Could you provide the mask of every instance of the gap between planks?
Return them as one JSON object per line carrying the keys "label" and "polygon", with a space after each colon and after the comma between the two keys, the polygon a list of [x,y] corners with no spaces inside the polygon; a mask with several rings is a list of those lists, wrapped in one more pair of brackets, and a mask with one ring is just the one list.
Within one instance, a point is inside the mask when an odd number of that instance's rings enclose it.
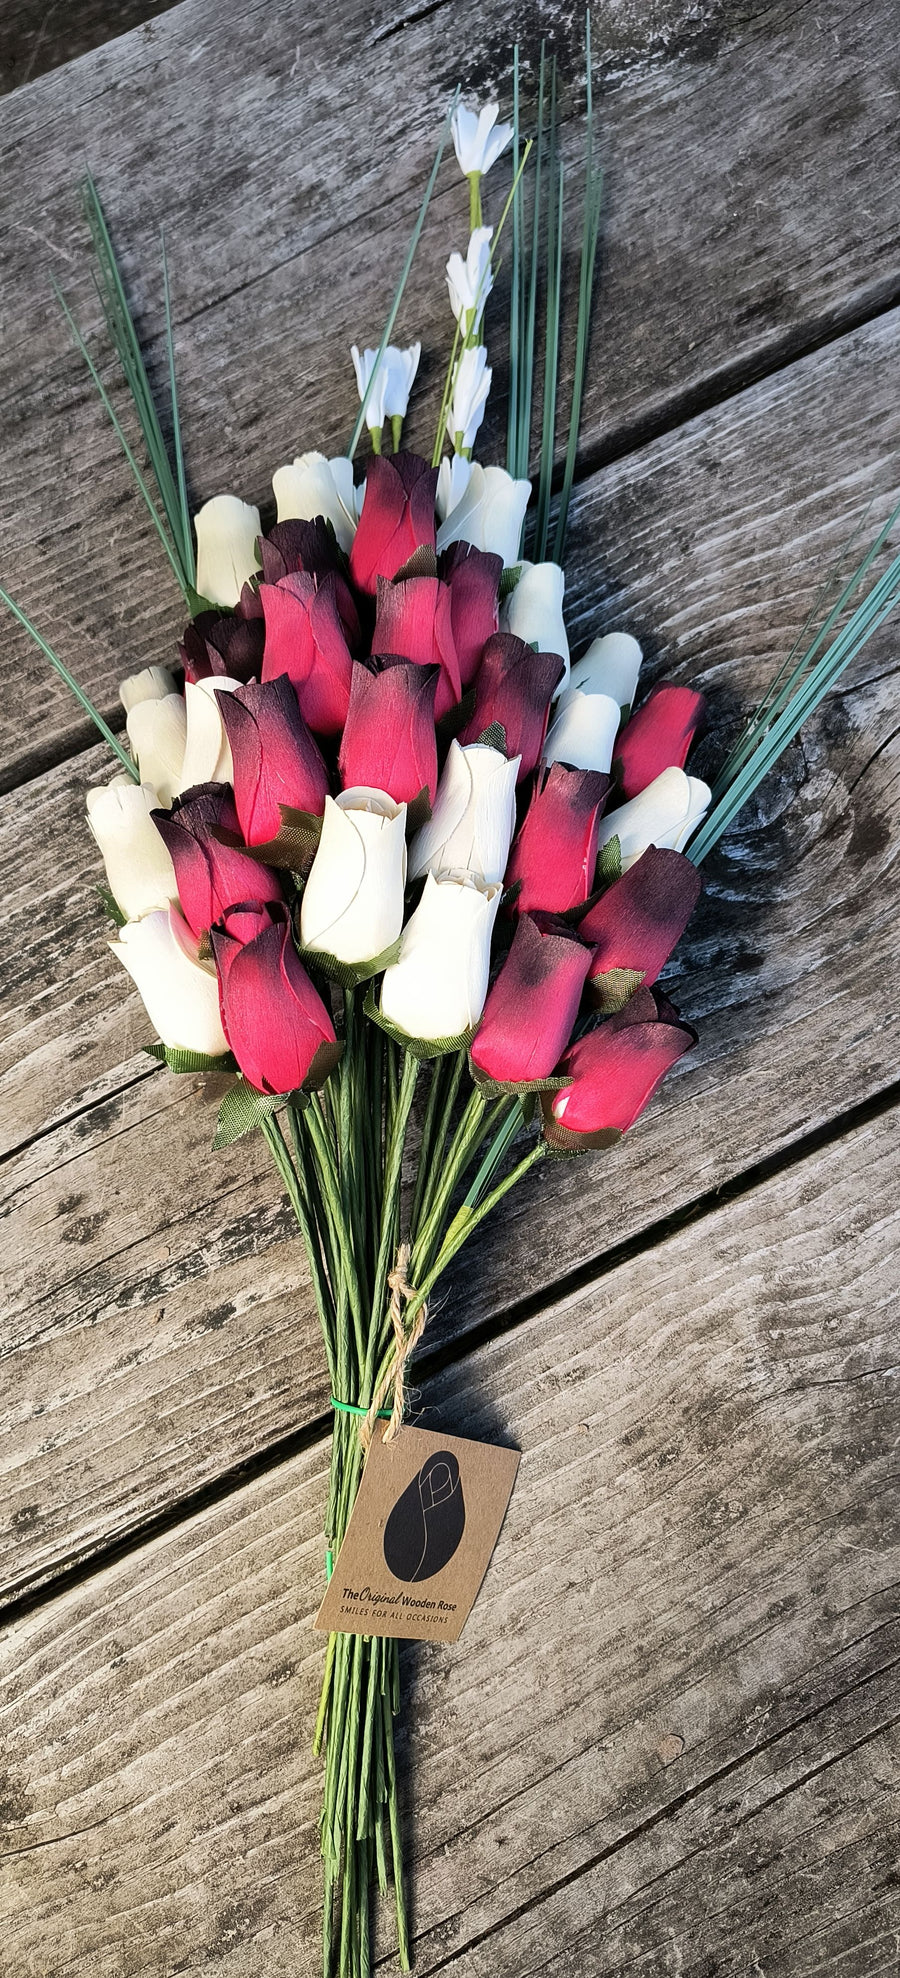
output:
{"label": "gap between planks", "polygon": [[[515,1334],[518,1329],[547,1314],[562,1301],[581,1295],[627,1264],[638,1261],[684,1230],[747,1198],[775,1178],[790,1173],[867,1125],[877,1122],[900,1106],[900,1080],[693,1200],[527,1296],[515,1300],[429,1354],[427,1345],[415,1362],[416,1381],[426,1384],[442,1372],[460,1365],[487,1346]],[[12,1624],[126,1558],[152,1540],[173,1531],[199,1513],[221,1503],[306,1452],[330,1434],[331,1416],[321,1413],[198,1488],[171,1502],[165,1510],[119,1533],[113,1541],[87,1550],[83,1548],[32,1584],[26,1579],[0,1597],[0,1627]]]}

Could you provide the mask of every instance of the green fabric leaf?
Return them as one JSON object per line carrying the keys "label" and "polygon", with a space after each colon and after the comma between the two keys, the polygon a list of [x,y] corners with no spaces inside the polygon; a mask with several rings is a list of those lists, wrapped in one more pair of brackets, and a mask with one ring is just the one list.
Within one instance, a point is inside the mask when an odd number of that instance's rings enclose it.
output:
{"label": "green fabric leaf", "polygon": [[470,1073],[474,1083],[485,1097],[492,1099],[539,1094],[545,1092],[554,1092],[562,1088],[569,1080],[560,1076],[534,1080],[498,1082],[486,1076],[469,1058]]}
{"label": "green fabric leaf", "polygon": [[424,1061],[468,1049],[477,1032],[477,1025],[456,1038],[416,1039],[409,1036],[385,1017],[375,1004],[373,992],[370,986],[364,1001],[365,1014],[396,1043],[420,1061]]}
{"label": "green fabric leaf", "polygon": [[598,858],[596,878],[598,888],[604,890],[622,876],[621,847],[619,837],[615,834],[601,848]]}
{"label": "green fabric leaf", "polygon": [[174,1074],[201,1073],[205,1072],[226,1074],[236,1072],[238,1068],[236,1061],[230,1052],[213,1056],[176,1047],[167,1047],[161,1043],[154,1043],[143,1047],[146,1053],[165,1065]]}
{"label": "green fabric leaf", "polygon": [[477,738],[478,744],[490,747],[508,757],[509,753],[508,749],[506,728],[500,721],[493,721],[485,728]]}
{"label": "green fabric leaf", "polygon": [[639,971],[619,968],[608,970],[590,978],[588,988],[596,1007],[604,1014],[611,1014],[621,1010],[644,981],[646,971]]}
{"label": "green fabric leaf", "polygon": [[501,603],[511,595],[519,581],[522,573],[522,564],[518,564],[504,568],[501,574],[499,586],[499,597]]}
{"label": "green fabric leaf", "polygon": [[304,964],[308,969],[320,971],[331,980],[346,988],[354,988],[380,974],[399,959],[401,936],[379,955],[371,960],[355,964],[346,963],[325,952],[301,946],[297,949]]}
{"label": "green fabric leaf", "polygon": [[108,916],[118,929],[127,924],[127,917],[118,906],[110,889],[104,885],[98,885],[95,890]]}
{"label": "green fabric leaf", "polygon": [[241,1079],[226,1094],[220,1105],[213,1148],[218,1151],[231,1144],[259,1126],[262,1121],[287,1102],[287,1095],[269,1095],[258,1092]]}

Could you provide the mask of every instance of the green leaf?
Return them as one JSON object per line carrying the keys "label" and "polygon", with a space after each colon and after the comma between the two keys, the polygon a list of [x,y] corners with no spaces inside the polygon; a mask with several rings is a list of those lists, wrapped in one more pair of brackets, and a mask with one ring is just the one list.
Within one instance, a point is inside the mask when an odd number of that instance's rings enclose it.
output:
{"label": "green leaf", "polygon": [[605,890],[622,876],[621,846],[618,835],[614,835],[601,847],[598,857],[596,873],[596,887]]}
{"label": "green leaf", "polygon": [[620,968],[608,970],[590,978],[588,984],[588,989],[595,1006],[604,1014],[612,1014],[622,1009],[643,982],[646,972]]}
{"label": "green leaf", "polygon": [[166,1065],[170,1072],[181,1075],[185,1074],[210,1073],[228,1074],[238,1071],[236,1060],[230,1052],[217,1055],[209,1055],[176,1047],[167,1047],[160,1042],[144,1046],[145,1052]]}
{"label": "green leaf", "polygon": [[500,1082],[491,1079],[483,1073],[470,1057],[469,1064],[470,1074],[474,1083],[484,1096],[491,1099],[500,1099],[506,1097],[521,1097],[559,1090],[568,1082],[567,1078],[558,1076],[535,1080]]}
{"label": "green leaf", "polygon": [[401,936],[376,958],[356,964],[348,964],[325,952],[316,949],[299,946],[298,951],[304,964],[308,969],[321,971],[328,979],[348,988],[354,988],[382,973],[399,959]]}
{"label": "green leaf", "polygon": [[477,737],[478,745],[489,747],[501,753],[508,758],[507,732],[505,726],[500,721],[492,721]]}
{"label": "green leaf", "polygon": [[416,1039],[409,1036],[385,1017],[375,1004],[373,992],[370,986],[364,1001],[364,1009],[367,1016],[398,1045],[420,1061],[424,1061],[468,1049],[477,1032],[477,1025],[456,1038]]}
{"label": "green leaf", "polygon": [[95,890],[108,916],[114,923],[116,927],[120,928],[127,924],[127,917],[119,907],[109,887],[101,884],[96,886]]}
{"label": "green leaf", "polygon": [[501,603],[509,597],[515,589],[522,575],[522,564],[518,563],[514,565],[504,567],[500,577],[499,590],[499,599]]}
{"label": "green leaf", "polygon": [[212,1149],[219,1151],[261,1125],[262,1121],[287,1102],[289,1095],[267,1095],[259,1092],[240,1079],[221,1101]]}
{"label": "green leaf", "polygon": [[140,781],[138,768],[130,754],[119,740],[66,665],[58,656],[32,622],[7,591],[0,586],[0,603],[4,604],[56,671],[76,700],[93,722],[124,768],[135,782]]}

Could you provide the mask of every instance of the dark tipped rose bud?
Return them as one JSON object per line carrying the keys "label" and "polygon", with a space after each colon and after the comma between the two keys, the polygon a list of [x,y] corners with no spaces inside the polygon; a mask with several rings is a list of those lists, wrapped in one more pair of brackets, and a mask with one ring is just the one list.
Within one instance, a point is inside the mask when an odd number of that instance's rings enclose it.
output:
{"label": "dark tipped rose bud", "polygon": [[181,656],[187,682],[196,683],[209,677],[225,677],[245,682],[260,673],[264,642],[264,627],[258,593],[251,585],[245,584],[234,611],[225,613],[201,612],[186,628],[181,646]]}
{"label": "dark tipped rose bud", "polygon": [[421,576],[393,582],[379,581],[373,652],[380,655],[397,655],[420,665],[437,665],[440,669],[435,702],[435,715],[438,720],[460,701],[461,695],[460,673],[453,634],[450,590],[437,577]]}
{"label": "dark tipped rose bud", "polygon": [[565,663],[560,655],[536,652],[513,634],[499,633],[488,639],[475,680],[475,709],[459,738],[462,744],[475,741],[495,721],[505,729],[507,754],[521,757],[518,781],[531,774],[538,763],[547,729],[550,701],[564,674]]}
{"label": "dark tipped rose bud", "polygon": [[523,915],[519,920],[511,949],[488,995],[481,1025],[471,1048],[471,1061],[485,1076],[497,1082],[523,1083],[545,1079],[552,1073],[570,1037],[591,958],[590,952],[572,930],[550,920]]}
{"label": "dark tipped rose bud", "polygon": [[614,1007],[621,999],[618,989],[623,972],[639,974],[648,989],[654,982],[682,936],[701,892],[701,876],[692,862],[677,851],[651,846],[601,897],[578,924],[579,937],[594,949],[590,977],[601,998]]}
{"label": "dark tipped rose bud", "polygon": [[334,535],[322,516],[311,520],[291,519],[276,523],[268,536],[259,539],[263,582],[274,585],[287,576],[302,573],[315,577],[321,583],[326,577],[333,576],[335,597],[341,622],[349,645],[355,650],[360,636],[359,618],[350,588],[343,574],[343,566]]}
{"label": "dark tipped rose bud", "polygon": [[263,683],[251,683],[232,694],[219,695],[219,708],[231,748],[234,795],[241,834],[248,845],[264,845],[277,837],[282,825],[280,804],[321,816],[328,790],[328,773],[317,745],[300,712],[296,692],[289,678],[284,675]]}
{"label": "dark tipped rose bud", "polygon": [[340,747],[339,768],[344,789],[363,787],[385,791],[397,802],[411,804],[424,788],[428,791],[429,801],[433,806],[437,785],[437,752],[434,719],[435,694],[440,675],[439,667],[417,665],[408,659],[391,658],[353,663],[349,708]]}
{"label": "dark tipped rose bud", "polygon": [[195,936],[209,929],[231,906],[246,902],[280,902],[283,894],[276,874],[245,851],[224,841],[218,834],[239,838],[239,822],[232,791],[226,784],[203,785],[176,800],[171,811],[155,811],[152,817],[172,857],[182,911]]}
{"label": "dark tipped rose bud", "polygon": [[499,586],[503,567],[502,558],[474,548],[466,542],[457,542],[445,551],[440,560],[439,573],[450,589],[452,626],[462,689],[466,689],[475,676],[487,641],[499,630]]}
{"label": "dark tipped rose bud", "polygon": [[286,576],[276,584],[259,586],[265,617],[265,648],[262,673],[264,682],[286,674],[294,685],[304,719],[315,733],[325,735],[338,734],[345,723],[349,700],[352,660],[338,609],[334,576],[327,576],[320,582],[304,572]]}
{"label": "dark tipped rose bud", "polygon": [[647,699],[623,728],[615,744],[615,766],[624,799],[631,799],[643,791],[665,770],[672,767],[683,769],[693,742],[703,722],[705,711],[705,696],[688,688],[669,683],[662,683],[653,689]]}
{"label": "dark tipped rose bud", "polygon": [[419,547],[435,547],[435,498],[438,474],[422,457],[403,452],[393,456],[376,456],[368,463],[362,511],[350,553],[350,574],[357,588],[374,596],[379,578],[392,579]]}
{"label": "dark tipped rose bud", "polygon": [[669,1068],[696,1043],[696,1034],[665,999],[648,989],[638,989],[621,1011],[572,1045],[560,1063],[559,1071],[568,1081],[561,1089],[544,1097],[545,1135],[553,1145],[573,1147],[582,1137],[586,1144],[612,1144],[641,1114]]}
{"label": "dark tipped rose bud", "polygon": [[539,910],[560,914],[586,902],[593,888],[601,813],[609,790],[609,778],[600,772],[571,769],[555,762],[546,773],[541,773],[506,870],[506,886],[521,882],[515,905],[520,912]]}
{"label": "dark tipped rose bud", "polygon": [[336,1035],[329,1013],[304,968],[294,945],[287,908],[279,906],[265,913],[256,908],[237,908],[225,914],[210,936],[219,977],[222,1020],[227,1041],[247,1081],[262,1093],[278,1094],[296,1091],[310,1075],[320,1049],[333,1050]]}

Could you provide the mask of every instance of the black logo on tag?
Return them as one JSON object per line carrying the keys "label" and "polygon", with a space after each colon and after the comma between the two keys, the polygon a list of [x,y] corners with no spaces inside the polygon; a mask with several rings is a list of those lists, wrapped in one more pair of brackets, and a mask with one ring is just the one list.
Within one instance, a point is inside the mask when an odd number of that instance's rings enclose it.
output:
{"label": "black logo on tag", "polygon": [[394,1577],[408,1584],[430,1579],[446,1566],[457,1550],[465,1527],[465,1506],[457,1459],[450,1451],[442,1450],[431,1455],[394,1505],[386,1523],[383,1545],[385,1562]]}

